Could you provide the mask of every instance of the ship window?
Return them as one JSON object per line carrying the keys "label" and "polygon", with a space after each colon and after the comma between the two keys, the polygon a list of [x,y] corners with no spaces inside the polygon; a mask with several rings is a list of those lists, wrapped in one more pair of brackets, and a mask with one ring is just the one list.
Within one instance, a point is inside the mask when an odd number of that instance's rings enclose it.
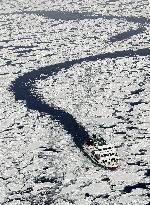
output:
{"label": "ship window", "polygon": [[100,160],[98,159],[100,159],[100,155],[99,154],[95,154],[96,159]]}
{"label": "ship window", "polygon": [[87,140],[87,145],[93,145],[93,141],[94,140],[91,139]]}
{"label": "ship window", "polygon": [[115,154],[113,153],[109,153],[110,156],[113,156]]}
{"label": "ship window", "polygon": [[105,157],[109,155],[107,154],[102,154],[101,157]]}
{"label": "ship window", "polygon": [[95,152],[94,151],[91,152],[94,156]]}

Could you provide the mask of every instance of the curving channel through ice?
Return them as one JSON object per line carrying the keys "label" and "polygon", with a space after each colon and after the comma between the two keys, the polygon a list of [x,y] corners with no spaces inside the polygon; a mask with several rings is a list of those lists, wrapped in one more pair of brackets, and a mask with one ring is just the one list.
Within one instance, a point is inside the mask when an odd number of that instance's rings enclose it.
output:
{"label": "curving channel through ice", "polygon": [[[26,106],[30,109],[39,111],[40,113],[44,113],[49,115],[52,119],[56,120],[63,125],[64,129],[73,137],[73,140],[77,147],[81,149],[84,142],[89,136],[87,132],[83,126],[79,123],[76,120],[72,115],[58,107],[51,106],[45,103],[35,91],[35,81],[38,80],[43,80],[49,77],[50,76],[56,75],[58,72],[62,70],[62,69],[66,71],[71,67],[76,64],[79,64],[83,62],[96,61],[98,60],[111,59],[122,57],[144,56],[145,56],[149,55],[150,51],[150,49],[146,48],[142,49],[140,49],[136,51],[131,50],[121,51],[116,51],[112,53],[108,53],[100,54],[94,56],[90,56],[85,58],[81,58],[76,60],[68,61],[40,68],[41,69],[31,71],[31,72],[26,73],[15,80],[12,84],[10,89],[14,92],[16,101],[17,100],[25,100],[26,102]],[[31,91],[32,88],[32,93]]]}
{"label": "curving channel through ice", "polygon": [[[51,119],[56,120],[60,123],[63,127],[72,137],[75,144],[79,149],[83,151],[82,147],[85,141],[85,140],[89,138],[89,134],[83,126],[69,113],[59,107],[51,106],[45,102],[40,95],[36,92],[36,88],[35,84],[37,80],[43,80],[51,76],[57,75],[62,69],[66,71],[76,64],[80,64],[83,62],[93,62],[98,60],[111,59],[115,59],[121,57],[125,57],[125,58],[129,57],[140,56],[148,56],[150,53],[150,48],[144,48],[137,50],[127,50],[104,53],[99,54],[78,59],[70,61],[66,61],[62,63],[55,64],[40,68],[38,70],[34,70],[24,74],[23,76],[19,76],[12,84],[10,87],[10,91],[14,93],[16,101],[21,100],[26,101],[26,106],[30,109],[35,110],[41,113],[41,114],[45,114],[49,115]],[[136,35],[140,33],[145,31],[146,28],[143,25],[148,24],[149,20],[145,18],[129,17],[104,16],[103,16],[98,15],[94,18],[105,18],[110,19],[115,18],[122,19],[136,23],[139,22],[139,28],[136,30],[130,30],[117,35],[108,40],[111,42],[121,41],[121,40],[130,38],[131,36]],[[78,20],[86,18],[91,19],[95,17],[90,14],[83,15],[76,12],[74,17],[70,17]],[[38,14],[44,15],[49,18],[53,18],[57,15],[55,11],[48,13],[43,14],[42,12]],[[59,12],[59,19],[70,20],[70,18],[65,16],[67,13]],[[124,191],[129,193],[135,187],[127,186]],[[140,185],[141,187],[145,186],[144,182],[143,185]],[[72,16],[74,14],[71,12]]]}

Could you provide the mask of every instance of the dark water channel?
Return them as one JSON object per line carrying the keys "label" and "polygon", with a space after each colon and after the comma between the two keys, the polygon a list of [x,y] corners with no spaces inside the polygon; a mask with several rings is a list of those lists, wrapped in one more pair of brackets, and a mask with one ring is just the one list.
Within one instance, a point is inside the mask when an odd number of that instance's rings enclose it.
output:
{"label": "dark water channel", "polygon": [[[88,137],[89,139],[89,135],[84,127],[78,122],[76,120],[73,116],[64,110],[58,107],[53,106],[53,107],[45,103],[43,99],[36,93],[35,80],[44,80],[50,76],[57,75],[63,68],[66,71],[74,65],[76,64],[80,64],[85,61],[86,62],[108,59],[113,59],[121,57],[147,56],[150,55],[150,48],[144,48],[135,51],[133,50],[116,51],[112,53],[97,54],[97,55],[87,57],[65,62],[47,66],[41,68],[37,70],[34,70],[24,74],[23,76],[19,76],[11,85],[10,90],[14,93],[16,101],[21,100],[26,101],[26,106],[30,109],[35,110],[43,114],[49,115],[51,119],[56,120],[60,123],[63,127],[72,137],[74,142],[78,148],[82,150],[83,144]],[[57,20],[59,19],[66,20],[82,20],[86,18],[92,19],[93,18],[101,18],[112,19],[113,16],[106,16],[96,15],[92,17],[92,14],[88,13],[79,13],[75,12],[74,14],[68,12],[42,11],[36,12],[38,11],[32,12],[25,12],[28,13],[33,13],[43,15],[48,18],[53,18]],[[115,36],[109,40],[113,42],[118,41],[129,38],[133,35],[137,35],[137,34],[145,31],[145,27],[140,24],[149,22],[149,20],[144,18],[124,17],[113,17],[113,18],[124,19],[128,21],[139,22],[139,28],[133,31],[129,30],[128,32],[124,32]],[[129,192],[129,188],[129,187],[124,189],[124,191]],[[134,189],[134,186],[130,188],[130,190]],[[143,189],[145,186],[143,183]],[[140,183],[140,188],[142,185]],[[135,188],[139,187],[137,185]],[[32,93],[31,91],[32,88]]]}

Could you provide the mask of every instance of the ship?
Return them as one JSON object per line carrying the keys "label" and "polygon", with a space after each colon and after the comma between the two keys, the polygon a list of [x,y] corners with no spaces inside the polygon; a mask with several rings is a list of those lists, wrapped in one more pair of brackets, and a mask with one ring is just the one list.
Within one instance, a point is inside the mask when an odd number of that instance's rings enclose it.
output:
{"label": "ship", "polygon": [[101,137],[96,137],[96,135],[92,135],[94,136],[90,138],[84,143],[83,148],[85,152],[92,160],[93,161],[97,164],[107,169],[114,170],[116,170],[118,168],[119,164],[119,158],[117,153],[115,147],[109,144],[107,144],[105,140]]}

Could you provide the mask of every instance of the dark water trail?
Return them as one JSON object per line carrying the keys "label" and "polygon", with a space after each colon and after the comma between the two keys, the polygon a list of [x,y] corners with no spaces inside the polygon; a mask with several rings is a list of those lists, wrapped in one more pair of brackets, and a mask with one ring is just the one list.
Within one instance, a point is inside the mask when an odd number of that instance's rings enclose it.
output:
{"label": "dark water trail", "polygon": [[114,42],[125,40],[130,38],[135,35],[137,35],[144,32],[146,29],[145,27],[140,27],[136,29],[137,30],[132,29],[125,32],[123,32],[117,35],[110,38],[109,41],[113,43]]}
{"label": "dark water trail", "polygon": [[[150,48],[144,48],[136,51],[132,50],[118,51],[111,53],[105,53],[69,61],[48,66],[26,73],[22,76],[19,76],[11,85],[10,89],[14,94],[16,100],[21,100],[26,101],[26,106],[30,109],[39,111],[41,113],[49,115],[51,119],[58,121],[68,133],[71,135],[76,146],[83,151],[82,147],[86,139],[89,138],[89,134],[81,124],[70,114],[66,111],[54,106],[51,106],[45,103],[40,95],[36,92],[36,88],[35,86],[36,80],[44,80],[50,76],[57,75],[62,69],[66,71],[74,65],[76,64],[80,64],[83,62],[87,62],[108,59],[112,59],[126,57],[142,56],[146,56],[150,55]],[[120,20],[126,20],[130,22],[138,23],[140,27],[136,30],[130,30],[117,35],[111,38],[110,41],[113,42],[120,41],[131,37],[145,31],[143,25],[146,26],[149,24],[149,20],[144,17],[125,17],[98,15],[99,14],[94,15],[89,13],[67,12],[55,11],[46,11],[48,12],[42,11],[25,12],[28,13],[33,13],[58,20],[73,20],[94,19],[101,18],[106,19],[110,19],[114,18]],[[134,189],[140,188],[145,189],[150,185],[147,183],[138,183],[138,184],[125,187],[123,191],[126,193],[130,193]],[[146,174],[147,177],[149,175],[149,171]]]}
{"label": "dark water trail", "polygon": [[142,16],[138,17],[132,16],[121,16],[109,15],[104,15],[91,12],[82,12],[82,13],[78,11],[70,11],[50,10],[44,11],[46,10],[37,10],[35,11],[25,11],[9,13],[1,13],[0,15],[7,15],[22,14],[20,15],[29,14],[34,14],[43,16],[50,19],[59,20],[69,21],[70,20],[81,20],[90,19],[88,20],[95,19],[101,19],[99,18],[110,20],[114,19],[123,20],[123,21],[126,20],[126,21],[140,24],[147,24],[147,26],[150,22],[150,19],[147,18]]}
{"label": "dark water trail", "polygon": [[26,104],[29,109],[36,110],[42,113],[48,114],[53,120],[57,120],[64,128],[68,133],[72,135],[74,143],[75,143],[78,148],[82,149],[82,146],[84,142],[89,136],[89,135],[83,126],[79,123],[76,120],[72,115],[58,107],[52,107],[44,102],[42,100],[38,94],[35,91],[31,92],[31,89],[36,91],[35,85],[35,81],[38,80],[43,80],[49,77],[50,76],[56,75],[57,73],[63,69],[66,71],[71,67],[76,64],[81,64],[82,62],[97,61],[97,60],[112,59],[122,57],[123,57],[146,56],[150,54],[150,49],[146,48],[144,49],[140,49],[136,51],[131,50],[121,51],[116,51],[112,53],[105,53],[78,59],[77,60],[67,61],[63,63],[56,64],[48,66],[26,73],[22,76],[18,77],[12,84],[10,88],[11,91],[14,92],[15,98],[17,100],[25,100]]}

